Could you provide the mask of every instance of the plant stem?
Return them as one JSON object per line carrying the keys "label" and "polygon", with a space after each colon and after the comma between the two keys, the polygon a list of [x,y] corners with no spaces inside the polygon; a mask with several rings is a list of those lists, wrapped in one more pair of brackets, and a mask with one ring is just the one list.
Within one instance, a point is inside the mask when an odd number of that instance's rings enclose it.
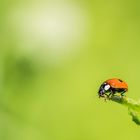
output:
{"label": "plant stem", "polygon": [[128,107],[129,114],[132,116],[132,120],[137,124],[140,125],[140,102],[138,101],[136,101],[130,98],[119,96],[115,95],[117,96],[113,96],[109,99],[111,100],[118,103],[126,106],[127,107]]}

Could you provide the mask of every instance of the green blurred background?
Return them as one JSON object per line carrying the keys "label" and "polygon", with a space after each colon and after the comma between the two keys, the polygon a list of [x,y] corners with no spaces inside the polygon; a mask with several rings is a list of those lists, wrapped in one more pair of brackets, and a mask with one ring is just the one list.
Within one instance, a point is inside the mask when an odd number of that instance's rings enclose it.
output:
{"label": "green blurred background", "polygon": [[128,114],[128,110],[122,106],[109,101],[105,102],[97,97],[97,92],[100,85],[105,79],[116,77],[123,79],[129,84],[129,91],[126,96],[136,99],[140,99],[140,91],[139,87],[140,83],[140,22],[140,1],[136,0],[116,0],[112,1],[90,0],[50,0],[44,1],[18,0],[1,0],[0,3],[0,139],[3,140],[113,140],[121,140],[125,139],[130,140],[140,140],[140,127],[131,121],[131,117]]}

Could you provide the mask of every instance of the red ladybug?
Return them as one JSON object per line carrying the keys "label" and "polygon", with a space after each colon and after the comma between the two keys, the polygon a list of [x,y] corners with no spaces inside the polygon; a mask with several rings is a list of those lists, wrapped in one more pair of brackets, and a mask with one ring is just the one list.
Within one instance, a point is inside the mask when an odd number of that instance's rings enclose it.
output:
{"label": "red ladybug", "polygon": [[[99,97],[106,97],[107,95],[108,98],[116,93],[116,92],[121,93],[122,97],[127,90],[128,92],[128,86],[126,82],[122,81],[123,80],[116,78],[112,78],[114,79],[105,80],[107,81],[103,82],[99,89],[98,93]],[[110,94],[107,94],[108,93]]]}

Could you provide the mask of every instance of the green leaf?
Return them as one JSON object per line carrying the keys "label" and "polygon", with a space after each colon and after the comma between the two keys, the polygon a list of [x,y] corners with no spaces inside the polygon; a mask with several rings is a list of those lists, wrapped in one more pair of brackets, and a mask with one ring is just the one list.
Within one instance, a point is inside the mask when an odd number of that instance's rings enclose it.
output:
{"label": "green leaf", "polygon": [[138,125],[140,125],[140,102],[138,101],[136,101],[132,99],[127,97],[120,96],[114,95],[116,96],[113,96],[109,99],[112,101],[116,102],[125,106],[128,108],[129,113],[132,117],[132,121],[133,121]]}

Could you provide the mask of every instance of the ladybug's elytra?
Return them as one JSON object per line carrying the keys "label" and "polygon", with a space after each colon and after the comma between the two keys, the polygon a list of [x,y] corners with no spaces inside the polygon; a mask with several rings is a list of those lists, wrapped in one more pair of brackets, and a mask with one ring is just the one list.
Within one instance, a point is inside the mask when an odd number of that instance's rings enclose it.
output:
{"label": "ladybug's elytra", "polygon": [[[126,82],[122,81],[123,80],[116,78],[112,78],[114,79],[105,80],[107,81],[103,82],[99,89],[98,93],[99,97],[106,97],[107,95],[108,98],[116,93],[116,92],[121,93],[121,95],[122,97],[127,90],[128,92],[128,86]],[[107,94],[108,93],[110,94]]]}

